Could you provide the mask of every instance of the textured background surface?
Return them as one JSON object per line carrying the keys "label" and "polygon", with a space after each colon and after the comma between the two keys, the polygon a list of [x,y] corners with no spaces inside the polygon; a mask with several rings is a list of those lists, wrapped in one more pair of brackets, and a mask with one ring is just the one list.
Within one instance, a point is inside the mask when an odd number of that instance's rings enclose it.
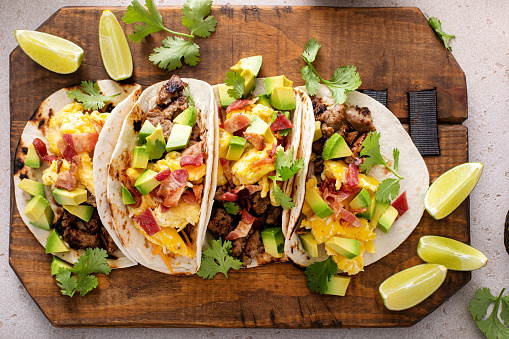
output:
{"label": "textured background surface", "polygon": [[[306,0],[296,1],[252,1],[248,4],[271,5],[364,6],[417,6],[428,16],[436,16],[441,20],[445,31],[457,35],[451,44],[454,56],[466,74],[468,88],[469,118],[465,123],[469,130],[470,161],[481,161],[485,166],[484,173],[478,185],[471,196],[471,227],[472,245],[485,253],[489,259],[487,267],[473,273],[471,282],[433,313],[411,328],[391,329],[337,329],[315,330],[248,329],[57,329],[52,326],[29,296],[8,264],[9,210],[9,198],[0,201],[0,224],[0,282],[3,290],[0,296],[0,337],[62,337],[100,338],[113,335],[127,338],[142,337],[220,337],[243,338],[264,337],[277,338],[290,336],[300,338],[311,336],[361,338],[418,337],[449,338],[453,332],[455,337],[472,338],[482,337],[466,308],[476,289],[485,286],[491,288],[494,294],[504,287],[509,287],[509,259],[503,247],[503,223],[509,204],[509,162],[506,158],[506,144],[509,122],[506,118],[509,110],[509,3],[498,1],[319,1]],[[8,118],[9,112],[8,65],[10,52],[17,46],[14,36],[14,29],[35,29],[60,7],[76,5],[109,6],[127,6],[130,1],[93,0],[85,2],[76,0],[64,1],[54,1],[42,0],[37,2],[22,0],[15,2],[0,0],[0,22],[4,23],[0,29],[0,87],[1,119],[6,122],[0,125],[1,146],[0,151],[0,170],[4,184],[0,189],[0,196],[9,197],[9,168],[10,164]],[[213,4],[243,5],[242,1],[218,1]],[[156,1],[157,5],[180,5],[184,2]]]}

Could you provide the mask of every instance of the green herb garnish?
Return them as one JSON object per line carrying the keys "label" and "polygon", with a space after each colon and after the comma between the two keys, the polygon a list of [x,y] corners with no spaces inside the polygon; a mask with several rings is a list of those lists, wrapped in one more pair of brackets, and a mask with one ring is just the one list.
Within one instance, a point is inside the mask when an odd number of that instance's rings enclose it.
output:
{"label": "green herb garnish", "polygon": [[[506,288],[503,288],[498,297],[492,295],[489,288],[480,288],[475,293],[475,298],[471,300],[469,306],[467,307],[471,315],[476,322],[477,326],[485,335],[489,339],[496,339],[509,338],[509,328],[504,325],[509,325],[509,296],[502,296]],[[486,317],[488,309],[492,303],[495,303],[493,308],[491,314]],[[501,304],[500,318],[502,319],[503,323],[499,320],[499,308]]]}
{"label": "green herb garnish", "polygon": [[428,24],[433,28],[435,32],[438,36],[443,42],[447,50],[451,51],[453,49],[449,46],[449,42],[451,38],[455,38],[455,35],[451,35],[444,32],[442,29],[440,20],[435,17],[432,17],[428,19]]}
{"label": "green herb garnish", "polygon": [[119,93],[109,96],[103,96],[100,91],[98,84],[91,81],[82,81],[81,85],[81,89],[73,89],[67,93],[68,97],[77,101],[83,103],[83,107],[87,110],[95,110],[100,109],[104,107],[106,102],[121,94]]}
{"label": "green herb garnish", "polygon": [[226,78],[222,81],[224,81],[226,85],[230,87],[227,92],[229,96],[236,100],[241,98],[243,96],[245,89],[245,81],[244,77],[237,73],[233,71],[228,71],[226,74]]}
{"label": "green herb garnish", "polygon": [[324,294],[327,289],[328,284],[334,275],[336,275],[338,267],[331,257],[321,262],[317,262],[313,263],[306,268],[305,272],[307,283],[306,284],[310,291],[317,293]]}
{"label": "green herb garnish", "polygon": [[232,245],[230,241],[226,241],[222,242],[221,238],[210,242],[211,247],[203,252],[201,264],[200,268],[196,274],[205,279],[211,279],[218,273],[223,273],[228,278],[227,272],[231,268],[237,270],[239,270],[242,265],[241,261],[232,257],[231,252]]}
{"label": "green herb garnish", "polygon": [[293,202],[292,198],[288,197],[281,189],[275,180],[274,182],[273,180],[273,186],[272,193],[276,203],[286,210],[293,208],[295,206]]}
{"label": "green herb garnish", "polygon": [[237,214],[237,213],[239,210],[239,206],[236,204],[232,202],[226,202],[228,203],[224,203],[223,205],[227,213],[233,215]]}
{"label": "green herb garnish", "polygon": [[279,181],[285,181],[289,179],[299,171],[304,165],[304,160],[302,159],[293,160],[293,155],[294,151],[292,146],[288,152],[288,156],[280,147],[275,154],[276,158],[275,162],[276,176],[269,176],[269,178]]}

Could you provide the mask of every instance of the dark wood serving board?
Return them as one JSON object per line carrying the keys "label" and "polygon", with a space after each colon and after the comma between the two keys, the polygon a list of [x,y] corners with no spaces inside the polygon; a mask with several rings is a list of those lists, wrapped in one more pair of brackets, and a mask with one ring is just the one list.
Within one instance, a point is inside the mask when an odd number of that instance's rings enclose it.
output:
{"label": "dark wood serving board", "polygon": [[[29,293],[52,323],[60,327],[87,326],[172,327],[280,327],[299,328],[322,327],[380,327],[411,326],[433,311],[469,281],[471,276],[468,272],[448,272],[446,281],[431,297],[417,306],[403,312],[391,312],[384,307],[378,292],[378,285],[392,274],[422,262],[415,252],[419,238],[424,235],[441,235],[470,243],[468,200],[444,220],[436,221],[426,213],[412,234],[399,248],[353,277],[346,296],[342,297],[313,294],[306,287],[304,273],[289,263],[267,265],[253,269],[231,272],[228,279],[220,275],[209,281],[196,276],[184,277],[167,276],[140,266],[114,271],[108,276],[100,275],[98,288],[83,298],[62,296],[50,272],[50,258],[21,220],[14,199],[14,187],[11,188],[10,264]],[[195,39],[200,46],[201,60],[196,67],[185,66],[174,73],[182,76],[198,78],[213,84],[222,81],[227,70],[242,57],[261,54],[264,59],[260,77],[284,74],[297,85],[303,85],[299,70],[304,64],[300,57],[307,39],[316,38],[322,45],[315,66],[326,77],[331,76],[335,68],[347,64],[356,64],[363,82],[361,89],[388,90],[388,106],[403,123],[408,123],[407,91],[437,89],[438,126],[441,156],[425,157],[432,180],[453,166],[468,161],[467,129],[460,124],[467,118],[467,101],[465,76],[453,57],[434,34],[422,13],[416,8],[355,8],[222,6],[213,8],[213,14],[218,20],[217,31],[208,39]],[[62,87],[77,84],[84,80],[108,78],[102,64],[98,43],[98,24],[103,8],[67,7],[58,11],[37,29],[71,40],[85,49],[82,67],[72,75],[54,74],[37,65],[17,47],[10,58],[11,154],[13,155],[26,122],[46,97]],[[168,34],[158,32],[138,44],[130,43],[135,67],[133,77],[127,80],[147,86],[170,77],[170,73],[153,65],[147,58]],[[165,25],[179,31],[186,31],[180,22],[180,7],[159,8]],[[110,8],[119,20],[126,8]],[[134,28],[121,22],[127,33]]]}

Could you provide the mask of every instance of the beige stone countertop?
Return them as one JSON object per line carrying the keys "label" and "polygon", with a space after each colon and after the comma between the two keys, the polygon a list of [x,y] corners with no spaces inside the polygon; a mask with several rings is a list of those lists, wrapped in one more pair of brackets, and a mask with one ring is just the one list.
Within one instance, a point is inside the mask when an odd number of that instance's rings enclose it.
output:
{"label": "beige stone countertop", "polygon": [[[179,337],[186,338],[258,338],[308,337],[377,338],[477,338],[484,337],[466,309],[477,288],[489,287],[496,296],[505,287],[509,287],[509,258],[503,245],[503,229],[505,216],[509,207],[509,159],[507,155],[509,136],[509,2],[501,0],[449,0],[397,0],[369,1],[309,0],[287,1],[278,0],[218,1],[213,4],[250,5],[334,6],[347,7],[394,7],[409,6],[418,7],[426,15],[439,17],[445,31],[456,36],[451,43],[453,55],[466,75],[468,90],[468,105],[469,119],[463,124],[469,128],[469,161],[482,162],[485,167],[481,179],[471,195],[471,244],[487,255],[489,261],[486,267],[472,273],[472,279],[468,284],[431,314],[410,328],[377,329],[325,329],[303,330],[268,329],[191,329],[181,328],[159,329],[104,329],[96,328],[60,329],[53,327],[31,298],[8,264],[9,224],[10,168],[9,135],[9,54],[17,45],[14,35],[16,29],[34,30],[60,8],[66,6],[127,6],[131,2],[126,0],[60,0],[18,1],[0,0],[0,59],[0,101],[1,105],[0,118],[4,123],[0,124],[0,158],[2,182],[7,183],[0,186],[0,195],[5,197],[0,203],[0,223],[2,227],[0,231],[0,338],[97,338],[112,337],[133,338]],[[182,5],[184,1],[157,0],[156,5]]]}

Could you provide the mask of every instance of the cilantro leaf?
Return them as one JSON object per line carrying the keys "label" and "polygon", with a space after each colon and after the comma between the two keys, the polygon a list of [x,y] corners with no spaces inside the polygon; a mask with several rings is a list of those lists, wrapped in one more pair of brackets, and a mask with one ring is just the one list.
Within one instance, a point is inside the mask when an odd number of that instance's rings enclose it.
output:
{"label": "cilantro leaf", "polygon": [[[505,326],[500,320],[498,316],[498,312],[501,302],[502,304],[501,318],[507,323],[508,322],[506,309],[507,305],[504,305],[509,301],[507,297],[501,297],[505,289],[503,289],[498,297],[494,297],[488,288],[477,289],[475,293],[475,298],[471,300],[469,306],[467,307],[471,315],[476,322],[479,329],[485,334],[488,339],[494,339],[509,338],[509,328]],[[495,304],[491,313],[487,318],[486,316],[489,306],[493,303]]]}
{"label": "cilantro leaf", "polygon": [[293,159],[293,155],[294,151],[292,146],[289,151],[287,156],[285,153],[280,147],[275,154],[276,156],[275,165],[276,171],[276,175],[270,179],[281,181],[285,181],[289,179],[301,169],[303,168],[304,164],[304,159],[297,159],[294,163]]}
{"label": "cilantro leaf", "polygon": [[159,13],[155,5],[153,0],[146,0],[145,5],[148,10],[143,7],[138,0],[133,0],[127,8],[127,11],[121,19],[127,24],[137,23],[139,22],[145,25],[140,25],[136,24],[133,32],[129,36],[130,40],[137,43],[150,34],[163,30],[169,31],[163,24],[161,15]]}
{"label": "cilantro leaf", "polygon": [[110,96],[103,96],[97,83],[90,81],[82,81],[81,85],[81,89],[73,89],[69,92],[67,92],[68,97],[77,101],[83,103],[83,107],[87,110],[95,110],[100,109],[104,107],[106,102],[119,95],[120,93],[115,94]]}
{"label": "cilantro leaf", "polygon": [[307,283],[307,287],[313,292],[322,294],[325,293],[328,284],[332,277],[337,274],[337,265],[330,256],[326,261],[312,263],[311,265],[306,268],[305,272]]}
{"label": "cilantro leaf", "polygon": [[292,130],[291,128],[286,128],[288,129],[284,129],[279,131],[279,135],[284,137],[290,134]]}
{"label": "cilantro leaf", "polygon": [[228,95],[231,97],[235,99],[239,99],[243,96],[245,89],[245,81],[244,77],[237,73],[233,71],[228,71],[226,74],[226,78],[223,80],[227,86],[232,87],[228,89]]}
{"label": "cilantro leaf", "polygon": [[502,320],[506,326],[509,326],[509,296],[504,296],[506,297],[501,297],[502,310],[501,311],[500,316]]}
{"label": "cilantro leaf", "polygon": [[181,11],[184,16],[181,20],[183,25],[187,27],[191,31],[191,35],[195,34],[203,38],[206,38],[210,36],[213,31],[214,33],[217,23],[217,19],[213,16],[207,16],[210,14],[212,2],[211,0],[188,0],[183,6]]}
{"label": "cilantro leaf", "polygon": [[389,178],[385,179],[379,184],[375,193],[376,200],[381,202],[390,203],[390,199],[395,199],[398,195],[400,187],[399,183],[400,179]]}
{"label": "cilantro leaf", "polygon": [[316,95],[316,93],[320,85],[320,79],[313,71],[309,66],[304,66],[301,70],[302,77],[305,82],[307,91],[311,95]]}
{"label": "cilantro leaf", "polygon": [[230,254],[232,245],[230,241],[225,241],[222,244],[222,238],[210,242],[211,247],[203,252],[201,266],[197,273],[197,275],[205,279],[211,279],[218,273],[223,273],[228,278],[227,272],[231,268],[238,270],[242,265],[241,261],[233,258]]}
{"label": "cilantro leaf", "polygon": [[302,58],[307,62],[305,63],[310,63],[314,62],[317,54],[321,46],[316,39],[313,38],[306,43],[304,52],[302,54]]}
{"label": "cilantro leaf", "polygon": [[155,48],[154,53],[149,56],[149,60],[153,62],[155,66],[157,63],[160,68],[172,71],[183,66],[180,58],[184,58],[184,62],[191,66],[195,66],[200,59],[199,46],[190,39],[187,41],[179,37],[171,38],[173,37],[168,37],[162,41],[163,46]]}
{"label": "cilantro leaf", "polygon": [[451,38],[455,38],[455,35],[451,35],[444,32],[442,29],[440,20],[435,17],[432,17],[428,19],[428,24],[433,28],[435,32],[442,41],[443,41],[444,45],[447,50],[451,51],[453,49],[449,46],[449,42]]}
{"label": "cilantro leaf", "polygon": [[273,186],[272,193],[276,203],[286,210],[290,209],[295,206],[291,198],[289,197],[284,193],[276,182],[277,181],[273,181]]}
{"label": "cilantro leaf", "polygon": [[237,214],[237,213],[239,210],[239,206],[236,204],[232,202],[226,202],[228,203],[224,203],[223,205],[227,213],[233,215]]}
{"label": "cilantro leaf", "polygon": [[69,269],[65,268],[60,268],[56,276],[57,284],[58,287],[61,288],[61,292],[63,295],[67,295],[71,297],[73,296],[78,284],[77,280],[75,276],[71,276],[71,272]]}

